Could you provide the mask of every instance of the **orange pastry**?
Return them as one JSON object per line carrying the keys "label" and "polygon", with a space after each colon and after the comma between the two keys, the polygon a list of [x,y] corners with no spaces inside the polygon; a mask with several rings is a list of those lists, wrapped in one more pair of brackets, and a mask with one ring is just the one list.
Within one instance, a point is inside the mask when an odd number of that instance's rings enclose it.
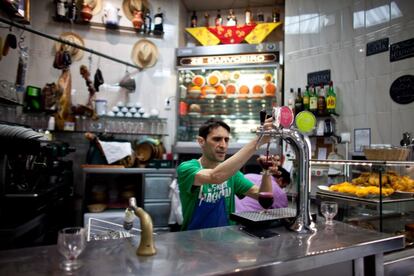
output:
{"label": "orange pastry", "polygon": [[225,88],[223,84],[219,84],[216,88],[216,96],[219,97],[225,97]]}
{"label": "orange pastry", "polygon": [[260,85],[254,85],[252,89],[253,97],[262,97],[263,95],[263,87]]}
{"label": "orange pastry", "polygon": [[201,87],[205,85],[205,79],[204,77],[200,75],[197,75],[193,77],[192,82],[195,86],[197,86]]}
{"label": "orange pastry", "polygon": [[274,84],[270,82],[265,85],[265,95],[268,96],[275,96],[277,90],[275,84]]}
{"label": "orange pastry", "polygon": [[239,89],[239,97],[241,98],[248,97],[249,93],[249,87],[246,85],[241,85]]}
{"label": "orange pastry", "polygon": [[266,82],[270,82],[274,79],[273,78],[272,74],[268,73],[266,73],[264,77],[264,78]]}
{"label": "orange pastry", "polygon": [[214,87],[210,86],[205,86],[204,89],[205,93],[207,98],[211,98],[215,97],[216,91],[216,89]]}
{"label": "orange pastry", "polygon": [[215,74],[210,74],[208,77],[208,84],[212,86],[217,86],[220,82],[220,78]]}
{"label": "orange pastry", "polygon": [[227,96],[232,97],[234,97],[236,93],[237,89],[236,85],[234,84],[227,84],[226,87],[225,91],[226,91]]}
{"label": "orange pastry", "polygon": [[197,97],[199,96],[201,92],[201,88],[198,86],[189,86],[188,90],[188,94],[192,97]]}

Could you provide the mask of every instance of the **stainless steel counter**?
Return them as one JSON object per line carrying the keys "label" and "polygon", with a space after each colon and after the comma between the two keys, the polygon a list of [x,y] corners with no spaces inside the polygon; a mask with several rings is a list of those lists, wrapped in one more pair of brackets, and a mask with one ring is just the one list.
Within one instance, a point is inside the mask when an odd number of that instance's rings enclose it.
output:
{"label": "stainless steel counter", "polygon": [[[378,275],[382,274],[382,253],[402,248],[404,244],[403,236],[393,236],[356,227],[338,222],[330,229],[321,224],[317,224],[318,231],[313,234],[298,234],[289,231],[282,227],[275,229],[281,235],[266,239],[259,239],[248,235],[240,231],[237,226],[232,226],[193,231],[160,234],[155,237],[155,242],[158,253],[154,256],[148,257],[137,257],[135,253],[138,239],[128,239],[90,242],[80,257],[85,265],[75,274],[80,275],[200,275],[235,274],[280,275],[296,273],[348,261],[355,260],[357,273],[363,273],[363,257],[373,256],[378,260],[376,269]],[[59,275],[63,274],[57,266],[61,258],[55,246],[42,247],[5,251],[0,251],[0,275]]]}

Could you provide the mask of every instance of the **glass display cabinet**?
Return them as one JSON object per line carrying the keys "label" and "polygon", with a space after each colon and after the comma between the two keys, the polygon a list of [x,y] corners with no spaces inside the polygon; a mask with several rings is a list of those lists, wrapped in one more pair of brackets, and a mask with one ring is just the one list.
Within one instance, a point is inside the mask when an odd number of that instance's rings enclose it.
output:
{"label": "glass display cabinet", "polygon": [[334,160],[311,160],[311,166],[326,165],[335,167],[340,173],[331,179],[332,185],[320,185],[317,187],[316,198],[318,205],[323,201],[334,201],[338,203],[339,211],[335,219],[355,225],[374,230],[388,233],[401,234],[405,234],[406,238],[406,245],[412,247],[414,241],[414,162],[402,161],[368,161]]}
{"label": "glass display cabinet", "polygon": [[281,44],[268,43],[255,45],[247,44],[184,48],[177,49],[178,91],[178,127],[176,147],[176,151],[180,153],[180,148],[195,142],[199,126],[209,118],[219,118],[225,121],[232,129],[231,143],[243,143],[250,140],[255,134],[250,132],[259,125],[259,111],[263,109],[270,111],[273,106],[279,105],[282,101],[282,71],[280,65],[280,52]]}

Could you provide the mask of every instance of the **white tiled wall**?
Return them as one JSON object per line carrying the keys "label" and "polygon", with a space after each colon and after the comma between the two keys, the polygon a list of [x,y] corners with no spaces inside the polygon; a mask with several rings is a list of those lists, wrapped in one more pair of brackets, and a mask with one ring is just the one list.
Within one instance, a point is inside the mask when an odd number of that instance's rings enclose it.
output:
{"label": "white tiled wall", "polygon": [[307,73],[321,70],[330,69],[332,78],[338,97],[338,111],[340,115],[337,121],[337,132],[353,132],[355,128],[371,128],[371,143],[387,143],[398,145],[402,137],[402,133],[407,131],[414,134],[414,103],[403,105],[393,102],[389,95],[390,86],[395,79],[403,75],[409,74],[414,75],[414,57],[391,63],[389,59],[389,51],[366,57],[366,43],[388,37],[391,44],[408,39],[414,38],[414,1],[410,0],[302,0],[290,0],[286,2],[285,35],[285,96],[290,88],[305,87],[307,79]]}

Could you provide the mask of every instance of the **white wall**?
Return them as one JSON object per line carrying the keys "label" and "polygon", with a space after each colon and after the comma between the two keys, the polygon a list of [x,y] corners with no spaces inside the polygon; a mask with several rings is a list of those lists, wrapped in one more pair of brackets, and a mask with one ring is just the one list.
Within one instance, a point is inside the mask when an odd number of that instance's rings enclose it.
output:
{"label": "white wall", "polygon": [[338,105],[340,116],[338,120],[338,132],[352,132],[356,128],[371,128],[371,143],[390,143],[398,146],[402,137],[402,133],[406,131],[414,133],[414,103],[406,105],[400,105],[393,102],[389,95],[389,89],[393,81],[400,76],[408,74],[414,75],[414,58],[405,59],[400,61],[389,63],[389,51],[367,57],[365,52],[367,43],[389,36],[390,44],[409,39],[414,37],[414,2],[410,0],[398,0],[394,1],[380,0],[286,0],[285,35],[285,96],[288,92],[290,87],[304,87],[306,83],[307,73],[321,70],[330,69],[333,82],[338,95]]}
{"label": "white wall", "polygon": [[[167,149],[170,149],[175,137],[176,121],[176,113],[175,100],[171,110],[164,110],[165,98],[176,95],[175,49],[184,42],[181,33],[183,23],[180,19],[180,13],[186,12],[179,0],[170,1],[166,0],[154,0],[150,2],[151,17],[159,6],[164,13],[164,38],[148,38],[157,45],[159,52],[158,61],[155,66],[137,73],[136,77],[137,87],[135,93],[128,93],[122,89],[111,87],[97,93],[97,98],[106,98],[110,107],[119,101],[130,102],[141,102],[146,109],[156,108],[160,110],[160,117],[168,119],[168,130],[169,136],[164,139]],[[36,1],[36,5],[32,4],[32,19],[29,27],[56,37],[66,31],[74,31],[83,37],[86,47],[119,59],[132,63],[131,56],[132,46],[144,36],[130,32],[116,31],[93,28],[85,25],[62,23],[53,21],[54,10],[53,1]],[[24,34],[26,43],[29,47],[30,57],[26,84],[42,87],[47,83],[54,82],[59,78],[60,71],[53,68],[54,47],[54,41],[26,32]],[[75,91],[72,100],[74,104],[85,104],[88,97],[87,87],[79,72],[79,67],[83,64],[88,66],[90,53],[84,53],[83,59],[73,63],[71,67],[72,79],[72,87]],[[125,74],[126,66],[100,57],[100,67],[106,84],[114,84],[119,82]],[[0,78],[14,83],[16,75],[18,55],[16,50],[11,50],[9,54],[0,61]],[[123,14],[120,0],[106,0],[105,2],[121,8],[121,26],[132,26]],[[96,70],[99,58],[93,55],[91,71],[92,77]],[[101,21],[103,10],[99,14],[95,15],[93,21]],[[4,39],[9,30],[1,29],[0,34]],[[18,36],[21,32],[14,28],[13,32]],[[128,68],[129,72],[135,72],[134,68]]]}

